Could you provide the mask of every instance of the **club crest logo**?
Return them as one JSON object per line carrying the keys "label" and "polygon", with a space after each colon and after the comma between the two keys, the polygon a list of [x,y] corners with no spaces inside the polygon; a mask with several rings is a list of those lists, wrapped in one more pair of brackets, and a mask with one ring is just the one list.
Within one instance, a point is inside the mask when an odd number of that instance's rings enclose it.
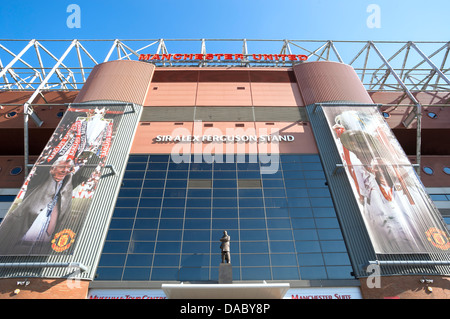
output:
{"label": "club crest logo", "polygon": [[56,234],[51,242],[52,244],[52,249],[57,252],[61,252],[67,250],[75,240],[75,234],[72,230],[68,229],[64,229]]}
{"label": "club crest logo", "polygon": [[448,250],[450,247],[450,242],[445,232],[437,228],[433,227],[426,231],[426,235],[429,242],[434,246],[442,250]]}

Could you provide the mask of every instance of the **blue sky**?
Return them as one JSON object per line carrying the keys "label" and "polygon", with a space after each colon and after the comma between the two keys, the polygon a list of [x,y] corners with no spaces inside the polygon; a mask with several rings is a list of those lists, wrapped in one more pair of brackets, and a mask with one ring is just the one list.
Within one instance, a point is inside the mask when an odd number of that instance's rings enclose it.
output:
{"label": "blue sky", "polygon": [[[448,14],[450,10],[450,0],[444,0],[308,0],[146,0],[119,1],[115,0],[61,0],[39,1],[31,0],[9,1],[3,0],[0,9],[0,39],[9,39],[145,39],[169,38],[173,39],[223,38],[322,40],[434,40],[449,41],[450,25]],[[72,12],[66,12],[69,4],[77,4],[80,9],[81,28],[68,28],[67,19]],[[368,28],[366,21],[371,14],[366,10],[370,4],[378,5],[381,28]]]}

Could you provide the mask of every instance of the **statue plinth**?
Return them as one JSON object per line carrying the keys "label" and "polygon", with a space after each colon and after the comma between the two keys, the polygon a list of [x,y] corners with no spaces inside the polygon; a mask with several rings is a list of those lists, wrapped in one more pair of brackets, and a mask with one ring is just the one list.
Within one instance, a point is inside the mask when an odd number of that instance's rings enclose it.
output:
{"label": "statue plinth", "polygon": [[220,263],[219,270],[219,284],[227,284],[232,283],[232,268],[231,263]]}

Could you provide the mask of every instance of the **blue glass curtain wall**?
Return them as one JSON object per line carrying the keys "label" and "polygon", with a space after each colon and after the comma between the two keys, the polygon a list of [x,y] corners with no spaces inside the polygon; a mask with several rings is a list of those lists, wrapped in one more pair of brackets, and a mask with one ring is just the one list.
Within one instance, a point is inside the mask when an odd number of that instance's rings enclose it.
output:
{"label": "blue glass curtain wall", "polygon": [[234,162],[195,163],[193,154],[191,163],[174,163],[169,155],[130,155],[123,181],[97,272],[97,280],[217,281],[219,265],[221,260],[219,240],[225,229],[231,237],[231,261],[233,268],[233,280],[278,280],[351,279],[352,270],[323,171],[319,156],[314,154],[283,154],[272,159],[278,168],[274,174],[261,174],[261,167],[268,164],[262,162],[250,163],[254,157],[248,155],[242,163],[242,156],[236,154]]}

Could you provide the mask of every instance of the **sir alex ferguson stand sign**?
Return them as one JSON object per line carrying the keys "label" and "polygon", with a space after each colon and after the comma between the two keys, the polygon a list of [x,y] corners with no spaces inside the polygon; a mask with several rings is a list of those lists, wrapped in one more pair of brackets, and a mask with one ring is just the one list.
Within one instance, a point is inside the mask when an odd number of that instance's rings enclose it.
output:
{"label": "sir alex ferguson stand sign", "polygon": [[69,107],[48,143],[31,170],[20,191],[0,226],[0,255],[35,255],[70,254],[77,242],[79,234],[95,193],[119,123],[123,114],[123,106],[101,107],[83,107]]}

